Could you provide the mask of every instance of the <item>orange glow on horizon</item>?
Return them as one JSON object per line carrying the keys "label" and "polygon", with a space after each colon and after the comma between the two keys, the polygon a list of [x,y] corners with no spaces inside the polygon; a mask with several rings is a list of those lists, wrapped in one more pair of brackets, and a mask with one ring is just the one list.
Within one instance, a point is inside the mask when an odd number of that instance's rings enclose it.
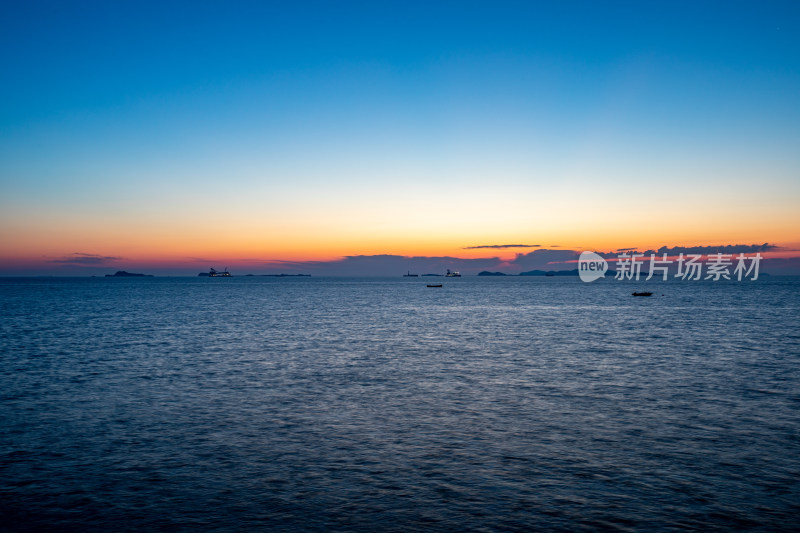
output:
{"label": "orange glow on horizon", "polygon": [[[465,207],[450,199],[439,211],[434,201],[425,200],[418,215],[403,211],[403,206],[364,204],[351,212],[338,205],[321,206],[317,213],[310,206],[295,212],[255,214],[244,212],[227,220],[222,215],[207,217],[197,213],[162,212],[130,221],[130,215],[42,213],[27,214],[13,210],[0,214],[0,266],[11,264],[45,264],[80,253],[119,258],[126,263],[178,267],[204,264],[261,266],[273,262],[334,261],[346,256],[381,255],[474,258],[498,258],[503,262],[538,249],[595,250],[609,253],[621,248],[656,249],[662,246],[705,246],[770,243],[785,248],[787,257],[800,248],[800,214],[786,202],[751,219],[741,215],[735,208],[694,209],[661,214],[648,205],[627,204],[613,208],[594,209],[585,196],[564,206],[544,204],[526,208],[519,199],[503,203],[495,196],[484,202],[462,196]],[[531,248],[492,248],[504,244],[539,245]]]}
{"label": "orange glow on horizon", "polygon": [[[299,246],[270,251],[255,248],[243,250],[231,246],[221,247],[211,247],[207,250],[186,249],[157,253],[152,250],[137,250],[119,245],[100,254],[91,248],[63,248],[51,254],[14,254],[7,251],[0,253],[0,265],[7,267],[13,266],[24,267],[58,262],[79,254],[95,255],[117,259],[110,262],[114,264],[153,266],[168,268],[190,268],[194,266],[232,266],[252,268],[274,268],[286,263],[320,262],[335,261],[350,256],[392,255],[406,257],[452,257],[465,259],[498,258],[501,263],[512,260],[519,254],[526,254],[543,249],[555,249],[580,251],[591,250],[602,252],[614,252],[622,248],[635,248],[639,251],[656,250],[663,246],[671,247],[716,246],[735,244],[760,244],[764,241],[747,242],[740,239],[732,240],[660,242],[646,246],[637,246],[627,241],[620,241],[616,244],[586,245],[543,246],[527,248],[487,248],[467,249],[463,247],[443,245],[433,242],[417,246],[387,245],[382,248],[367,246],[354,246],[345,253],[340,253],[333,244],[312,252]],[[800,257],[800,242],[789,243],[770,243],[780,247],[776,250],[760,253],[766,258],[789,258]]]}

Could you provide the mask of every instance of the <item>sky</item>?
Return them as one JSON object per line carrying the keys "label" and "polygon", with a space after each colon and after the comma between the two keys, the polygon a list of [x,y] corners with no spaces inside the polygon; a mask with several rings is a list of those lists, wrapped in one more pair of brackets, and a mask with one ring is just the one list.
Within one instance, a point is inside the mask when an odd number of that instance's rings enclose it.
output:
{"label": "sky", "polygon": [[0,19],[0,275],[82,275],[128,270],[157,274],[187,274],[228,266],[236,273],[315,272],[362,273],[354,264],[374,265],[375,273],[386,274],[414,267],[520,270],[551,252],[769,244],[766,253],[800,270],[800,3],[787,2],[30,2],[4,3]]}

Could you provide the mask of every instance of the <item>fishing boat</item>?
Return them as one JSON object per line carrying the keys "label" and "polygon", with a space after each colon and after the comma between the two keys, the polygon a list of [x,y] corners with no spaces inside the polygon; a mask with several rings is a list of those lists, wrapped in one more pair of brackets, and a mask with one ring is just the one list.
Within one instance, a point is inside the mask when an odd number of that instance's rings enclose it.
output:
{"label": "fishing boat", "polygon": [[652,296],[653,293],[651,292],[633,292],[632,295],[635,296],[645,296],[647,297]]}
{"label": "fishing boat", "polygon": [[444,286],[441,284],[427,284],[427,287],[430,288],[440,288]]}
{"label": "fishing boat", "polygon": [[458,271],[452,272],[448,269],[447,270],[446,277],[461,277],[461,275]]}

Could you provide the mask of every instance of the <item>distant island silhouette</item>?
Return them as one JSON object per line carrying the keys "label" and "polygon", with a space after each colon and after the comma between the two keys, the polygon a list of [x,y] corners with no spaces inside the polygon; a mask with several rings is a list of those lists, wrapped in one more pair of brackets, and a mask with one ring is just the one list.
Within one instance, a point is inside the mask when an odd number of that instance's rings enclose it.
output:
{"label": "distant island silhouette", "polygon": [[149,275],[140,273],[130,273],[126,271],[118,271],[114,274],[108,274],[104,277],[153,277],[153,275]]}
{"label": "distant island silhouette", "polygon": [[[580,274],[577,268],[572,270],[554,271],[534,270],[520,273],[519,276],[576,276]],[[605,275],[615,275],[616,271],[608,270]]]}
{"label": "distant island silhouette", "polygon": [[[553,271],[537,270],[533,270],[519,273],[518,276],[577,276],[580,272],[576,269],[571,270]],[[482,271],[477,274],[477,276],[512,276],[515,274],[508,274],[501,272]],[[614,271],[609,270],[605,275],[615,275]]]}
{"label": "distant island silhouette", "polygon": [[533,270],[525,272],[522,272],[518,275],[523,276],[570,276],[575,275],[576,277],[579,273],[578,269],[572,269],[574,270],[555,271]]}
{"label": "distant island silhouette", "polygon": [[[578,275],[578,269],[562,271],[554,271],[534,270],[520,273],[519,276],[569,276]],[[508,274],[501,272],[482,271],[477,274],[477,276],[513,276],[513,274]]]}
{"label": "distant island silhouette", "polygon": [[245,277],[311,277],[311,274],[285,274],[262,274],[261,275],[249,274],[245,275]]}

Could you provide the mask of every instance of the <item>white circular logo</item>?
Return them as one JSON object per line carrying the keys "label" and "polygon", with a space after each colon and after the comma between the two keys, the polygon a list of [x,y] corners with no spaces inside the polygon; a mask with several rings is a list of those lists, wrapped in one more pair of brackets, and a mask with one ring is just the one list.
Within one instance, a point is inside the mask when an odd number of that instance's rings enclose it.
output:
{"label": "white circular logo", "polygon": [[580,254],[578,268],[580,279],[585,282],[591,282],[603,277],[608,269],[608,265],[605,259],[596,253],[585,251]]}

